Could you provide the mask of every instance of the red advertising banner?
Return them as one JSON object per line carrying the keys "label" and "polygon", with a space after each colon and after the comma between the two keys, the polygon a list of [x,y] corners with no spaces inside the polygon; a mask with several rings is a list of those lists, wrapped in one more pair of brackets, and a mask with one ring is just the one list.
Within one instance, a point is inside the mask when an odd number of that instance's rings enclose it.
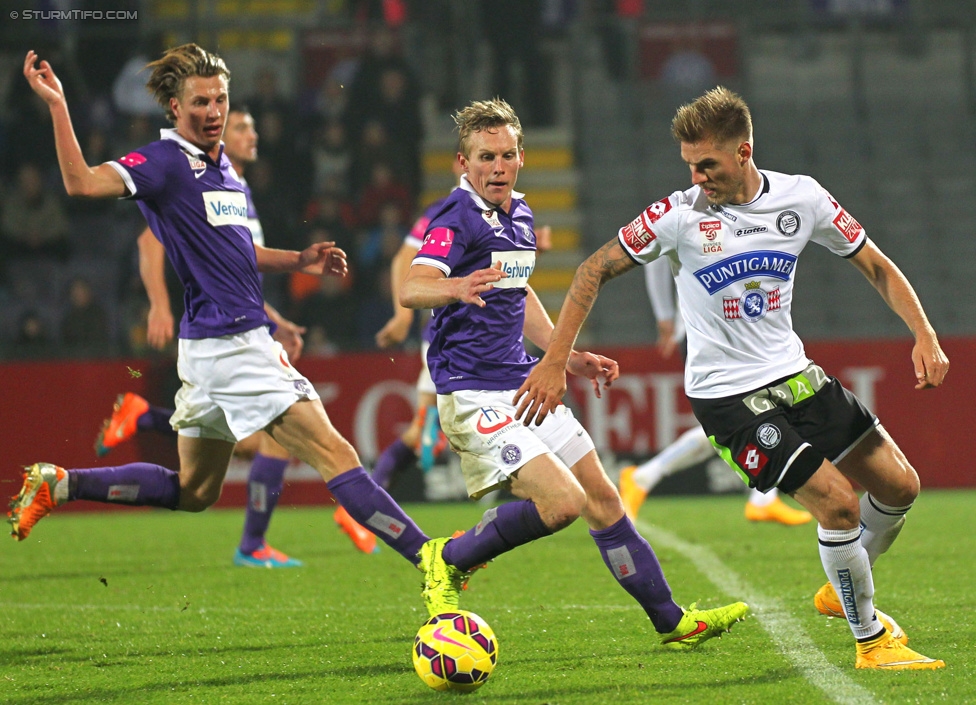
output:
{"label": "red advertising banner", "polygon": [[[143,394],[153,403],[170,406],[173,400],[157,398],[161,378],[170,371],[167,365],[139,360],[118,360],[98,362],[9,363],[0,366],[0,462],[0,492],[8,496],[19,490],[19,468],[41,460],[71,468],[121,464],[141,460],[177,467],[174,441],[145,433],[115,449],[104,460],[96,457],[92,446],[102,420],[109,415],[116,395],[127,390]],[[919,472],[924,487],[955,487],[976,485],[967,455],[950,451],[950,433],[958,435],[976,427],[976,410],[968,403],[976,386],[976,338],[951,338],[942,342],[953,366],[943,387],[933,390],[915,391],[910,340],[812,343],[807,346],[807,355],[857,394],[876,413]],[[597,350],[618,360],[623,374],[610,391],[598,400],[584,380],[570,379],[571,401],[600,451],[637,457],[650,456],[696,422],[684,394],[680,360],[662,360],[653,347],[603,348]],[[297,367],[314,383],[336,428],[353,443],[368,466],[381,450],[398,436],[412,417],[419,357],[406,354],[365,353],[302,360]],[[295,498],[286,490],[282,502],[319,501],[326,496],[323,483],[306,473],[297,476],[315,487]],[[241,487],[227,489],[225,500],[236,503],[243,495]]]}

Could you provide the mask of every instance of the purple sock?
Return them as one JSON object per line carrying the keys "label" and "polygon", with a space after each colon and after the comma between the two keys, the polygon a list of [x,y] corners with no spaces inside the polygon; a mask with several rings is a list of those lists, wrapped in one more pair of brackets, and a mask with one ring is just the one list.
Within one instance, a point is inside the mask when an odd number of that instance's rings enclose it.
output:
{"label": "purple sock", "polygon": [[534,503],[529,500],[517,500],[487,510],[478,524],[461,536],[450,541],[444,547],[443,555],[446,562],[466,571],[516,547],[553,533],[542,520]]}
{"label": "purple sock", "polygon": [[248,499],[243,532],[239,548],[242,554],[250,554],[264,546],[266,532],[283,486],[284,476],[289,460],[267,456],[258,453],[253,458],[248,480]]}
{"label": "purple sock", "polygon": [[398,438],[383,451],[375,463],[371,476],[376,484],[385,489],[389,488],[394,475],[402,471],[417,459],[416,453]]}
{"label": "purple sock", "polygon": [[637,531],[628,517],[624,516],[621,520],[606,529],[589,531],[600,551],[605,563],[622,587],[635,598],[648,615],[659,633],[667,633],[675,629],[683,614],[682,609],[673,601],[670,589],[657,558],[651,546]]}
{"label": "purple sock", "polygon": [[327,482],[327,487],[336,499],[358,523],[369,529],[377,536],[414,565],[420,563],[418,554],[423,544],[429,539],[384,490],[374,482],[362,467],[356,467],[337,476]]}
{"label": "purple sock", "polygon": [[173,510],[177,509],[180,497],[180,486],[178,473],[161,466],[147,463],[132,463],[123,466],[68,470],[69,478],[69,500],[80,499],[137,506],[149,506],[167,508]]}
{"label": "purple sock", "polygon": [[138,417],[137,422],[137,429],[140,431],[153,431],[167,435],[177,436],[176,432],[170,424],[170,419],[175,410],[154,406],[150,406],[148,410]]}

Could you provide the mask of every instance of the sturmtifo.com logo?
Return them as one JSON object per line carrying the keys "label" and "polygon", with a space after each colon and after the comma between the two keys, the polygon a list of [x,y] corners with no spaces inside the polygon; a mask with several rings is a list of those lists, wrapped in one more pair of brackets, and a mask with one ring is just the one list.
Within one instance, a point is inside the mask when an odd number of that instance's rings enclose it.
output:
{"label": "sturmtifo.com logo", "polygon": [[41,20],[45,21],[58,20],[92,20],[125,21],[138,20],[138,10],[93,10],[73,9],[51,10],[39,10],[25,9],[19,11],[15,10],[8,12],[11,20]]}

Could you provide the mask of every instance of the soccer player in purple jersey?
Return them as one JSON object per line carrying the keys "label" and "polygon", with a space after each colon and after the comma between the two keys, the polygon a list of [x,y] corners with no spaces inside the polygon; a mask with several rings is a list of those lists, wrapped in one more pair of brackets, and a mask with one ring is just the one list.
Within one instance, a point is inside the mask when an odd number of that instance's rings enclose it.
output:
{"label": "soccer player in purple jersey", "polygon": [[[764,490],[776,487],[792,496],[818,520],[819,555],[829,581],[815,595],[814,604],[822,614],[846,618],[856,642],[855,668],[886,670],[932,670],[946,664],[911,650],[904,629],[874,606],[873,562],[895,541],[920,490],[918,474],[872,412],[807,357],[790,319],[796,259],[811,240],[848,259],[869,281],[915,336],[912,360],[916,390],[942,385],[950,364],[909,280],[866,234],[862,226],[812,177],[759,170],[754,161],[752,116],[741,96],[719,86],[677,110],[671,131],[690,170],[692,187],[652,204],[579,267],[564,302],[546,354],[517,392],[517,419],[544,424],[566,391],[565,364],[577,336],[604,283],[636,267],[666,256],[671,263],[689,343],[684,384],[694,412],[718,452],[749,486]],[[859,499],[851,481],[867,490]]]}
{"label": "soccer player in purple jersey", "polygon": [[291,366],[281,345],[272,339],[257,273],[294,271],[341,276],[347,273],[346,255],[332,243],[318,243],[299,253],[255,246],[248,228],[245,191],[224,152],[221,138],[227,113],[229,72],[223,60],[192,43],[171,49],[147,67],[152,71],[147,85],[175,126],[155,141],[115,161],[88,167],[73,130],[62,86],[49,63],[30,51],[25,58],[24,75],[35,92],[48,103],[62,176],[68,195],[92,198],[135,197],[151,229],[160,238],[184,288],[185,311],[180,327],[178,368],[183,384],[172,421],[179,434],[180,471],[147,463],[69,471],[49,463],[36,463],[26,471],[24,486],[12,503],[9,518],[14,538],[24,540],[37,522],[57,506],[74,498],[200,512],[217,501],[235,442],[263,429],[288,451],[320,472],[335,498],[359,521],[416,566],[421,548],[430,539],[364,471],[354,448],[334,429],[312,384]]}
{"label": "soccer player in purple jersey", "polygon": [[[517,421],[512,396],[537,361],[525,351],[523,335],[545,350],[553,325],[528,281],[535,264],[536,246],[532,212],[514,188],[524,157],[520,120],[504,100],[474,102],[454,116],[459,132],[458,160],[464,171],[461,183],[428,226],[426,237],[400,292],[401,303],[411,308],[434,308],[433,334],[427,360],[436,386],[442,427],[460,457],[469,495],[476,499],[497,488],[508,488],[519,500],[488,509],[477,526],[455,539],[432,539],[421,551],[428,608],[433,614],[457,602],[457,593],[475,567],[515,547],[561,530],[583,515],[606,565],[620,585],[639,602],[668,648],[690,648],[725,631],[749,610],[743,602],[711,610],[684,609],[677,605],[651,546],[635,530],[612,483],[608,480],[589,436],[565,405],[542,425],[531,429]],[[591,380],[596,394],[620,375],[615,361],[592,353],[573,351],[566,361],[566,370]]]}
{"label": "soccer player in purple jersey", "polygon": [[[241,540],[233,558],[233,564],[244,567],[277,568],[299,567],[303,563],[268,545],[265,536],[284,484],[284,477],[291,455],[262,430],[235,444],[235,455],[252,459],[247,482],[248,496]],[[165,250],[148,226],[138,238],[140,274],[148,295],[150,306],[147,324],[147,339],[152,348],[163,349],[174,337],[174,319],[165,280]],[[126,393],[117,400],[112,416],[106,422],[96,441],[96,450],[101,457],[140,430],[150,430],[176,437],[169,421],[175,410],[152,406],[138,394]],[[232,107],[228,112],[223,138],[224,152],[244,187],[248,211],[248,224],[254,244],[264,247],[264,233],[244,175],[245,166],[257,160],[258,137],[252,116],[246,108]],[[290,362],[296,362],[302,354],[304,328],[286,319],[266,301],[263,308],[276,327],[272,337],[281,343]],[[350,537],[357,548],[368,554],[377,550],[376,536],[354,521],[340,505],[334,515],[338,524]]]}

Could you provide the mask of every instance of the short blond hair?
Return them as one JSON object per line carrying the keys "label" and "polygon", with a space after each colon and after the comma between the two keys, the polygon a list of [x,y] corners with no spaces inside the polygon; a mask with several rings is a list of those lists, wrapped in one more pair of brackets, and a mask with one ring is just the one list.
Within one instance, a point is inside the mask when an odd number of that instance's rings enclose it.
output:
{"label": "short blond hair", "polygon": [[511,126],[515,132],[518,150],[523,151],[523,132],[520,121],[513,108],[503,99],[497,97],[487,101],[475,101],[453,115],[459,134],[459,152],[467,156],[468,143],[472,133],[507,126]]}
{"label": "short blond hair", "polygon": [[747,104],[740,96],[724,87],[720,86],[710,90],[692,102],[681,106],[677,111],[672,123],[672,135],[678,143],[696,144],[708,140],[724,143],[731,140],[752,141],[753,133],[751,114]]}
{"label": "short blond hair", "polygon": [[230,72],[225,63],[218,55],[208,52],[196,44],[190,43],[166,50],[160,59],[147,64],[146,68],[151,69],[152,73],[146,85],[147,89],[164,110],[169,121],[175,123],[176,119],[170,107],[170,98],[181,98],[186,79],[197,76],[207,78],[215,76],[224,76],[229,83]]}

